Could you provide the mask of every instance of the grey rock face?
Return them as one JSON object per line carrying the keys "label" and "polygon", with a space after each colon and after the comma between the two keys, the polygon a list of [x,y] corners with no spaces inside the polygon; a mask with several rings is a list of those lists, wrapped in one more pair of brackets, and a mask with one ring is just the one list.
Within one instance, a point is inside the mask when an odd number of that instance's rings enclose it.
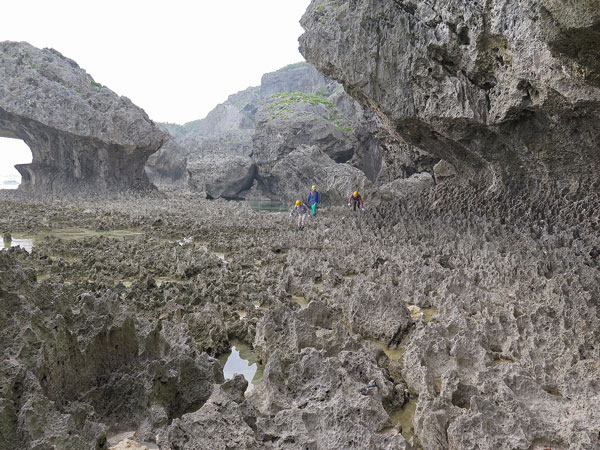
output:
{"label": "grey rock face", "polygon": [[[264,75],[260,87],[251,88],[230,96],[226,102],[218,106],[204,119],[181,126],[165,124],[183,153],[170,145],[165,146],[149,163],[147,170],[155,182],[178,178],[183,183],[180,167],[187,167],[188,183],[192,190],[205,193],[210,198],[246,198],[250,196],[288,201],[295,199],[313,184],[317,184],[327,200],[338,201],[351,189],[362,188],[370,183],[379,183],[410,175],[414,172],[430,169],[437,160],[392,136],[384,130],[378,118],[345,93],[339,84],[323,76],[307,63],[298,63]],[[368,182],[354,180],[331,183],[332,178],[325,175],[336,164],[346,163],[364,172]],[[303,171],[299,162],[288,161],[290,153],[302,147],[315,147],[332,159],[307,160]],[[334,170],[345,179],[357,178],[345,165]]]}
{"label": "grey rock face", "polygon": [[600,163],[598,148],[600,101],[597,58],[599,19],[595,2],[576,2],[567,6],[555,1],[496,2],[490,3],[439,0],[432,2],[392,1],[320,1],[314,0],[301,21],[306,31],[300,39],[302,54],[323,73],[342,83],[349,94],[376,111],[389,131],[449,162],[464,176],[478,178],[487,184],[520,187],[539,184],[554,185],[575,193],[582,184],[598,189],[597,174]]}
{"label": "grey rock face", "polygon": [[[403,448],[400,427],[408,448],[472,450],[474,441],[481,449],[597,449],[599,422],[600,319],[597,312],[600,289],[600,199],[595,191],[575,202],[545,191],[508,196],[448,182],[433,185],[428,173],[397,181],[414,185],[414,191],[393,202],[368,202],[365,214],[333,206],[299,233],[286,215],[254,211],[244,203],[201,200],[186,193],[143,199],[137,197],[99,202],[17,202],[19,192],[0,192],[4,214],[0,215],[0,232],[19,240],[16,230],[47,230],[50,223],[106,230],[139,229],[143,234],[125,241],[100,237],[67,241],[50,237],[36,242],[32,254],[16,248],[0,251],[0,347],[0,427],[9,447],[101,448],[106,430],[136,430],[137,440],[170,439],[174,447],[205,440],[193,430],[213,431],[214,443],[245,442],[251,430],[258,448]],[[204,353],[225,347],[227,337],[253,342],[259,359],[266,364],[263,377],[242,401],[243,381],[235,381],[217,398],[218,365]],[[383,339],[402,329],[392,346]],[[234,431],[224,428],[219,416],[235,425]],[[224,261],[212,252],[225,252]],[[367,388],[373,379],[378,388]]]}
{"label": "grey rock face", "polygon": [[256,421],[254,409],[243,396],[248,383],[242,375],[236,375],[233,379],[215,387],[211,396],[201,408],[194,412],[184,415],[179,419],[175,419],[170,427],[164,432],[158,435],[157,443],[164,449],[185,449],[194,450],[213,449],[217,450],[236,449],[258,450],[263,447],[256,442],[255,437]]}
{"label": "grey rock face", "polygon": [[347,323],[353,332],[359,333],[363,336],[383,342],[390,346],[399,343],[404,334],[413,323],[409,312],[405,305],[404,299],[394,294],[391,289],[381,287],[369,282],[355,283],[353,290],[339,300],[341,309]]}
{"label": "grey rock face", "polygon": [[[334,357],[329,357],[309,346],[302,350],[294,363],[287,365],[281,363],[277,352],[272,356],[265,369],[264,381],[263,407],[272,415],[256,420],[260,440],[268,441],[270,437],[277,437],[273,445],[274,449],[299,448],[324,449],[406,449],[407,445],[401,434],[391,432],[389,418],[382,405],[382,399],[394,396],[394,386],[387,380],[368,352],[362,351],[352,352],[344,351]],[[364,395],[359,392],[373,378],[380,387],[373,395]]]}
{"label": "grey rock face", "polygon": [[260,94],[262,98],[268,98],[275,94],[285,92],[306,92],[304,93],[317,92],[328,95],[338,87],[337,83],[324,77],[311,65],[302,62],[295,64],[289,65],[277,71],[266,74],[261,78]]}
{"label": "grey rock face", "polygon": [[132,426],[149,434],[166,425],[174,418],[199,408],[210,397],[214,384],[223,381],[220,363],[205,353],[198,352],[194,341],[182,326],[168,321],[149,320],[125,311],[117,294],[109,290],[100,298],[88,292],[76,296],[63,284],[35,287],[35,276],[24,272],[10,253],[2,251],[0,255],[0,294],[3,299],[3,309],[1,343],[7,353],[0,370],[0,423],[2,448],[71,448],[92,449],[105,448],[107,424],[117,427]]}
{"label": "grey rock face", "polygon": [[188,180],[187,163],[187,153],[182,145],[180,145],[170,132],[168,126],[158,125],[162,130],[169,134],[169,139],[158,151],[150,156],[147,161],[145,167],[145,171],[151,183],[161,187],[177,187],[181,188],[187,185]]}
{"label": "grey rock face", "polygon": [[[268,360],[262,381],[250,395],[250,400],[263,415],[256,420],[259,440],[268,441],[274,438],[273,448],[355,449],[404,449],[406,445],[404,438],[392,429],[388,414],[383,407],[383,403],[390,404],[396,402],[397,392],[383,370],[378,366],[372,354],[364,349],[359,349],[359,339],[351,337],[341,322],[335,322],[333,312],[321,302],[311,301],[307,307],[294,312],[284,306],[270,311],[258,322],[255,343],[255,348],[261,357]],[[372,379],[379,386],[369,396],[360,392]]]}
{"label": "grey rock face", "polygon": [[319,190],[322,202],[326,204],[343,204],[354,190],[364,191],[364,189],[372,184],[360,170],[346,163],[344,164],[337,163],[317,147],[301,147],[285,156],[275,163],[270,172],[261,178],[274,197],[290,202],[300,199],[305,201],[311,185],[316,184]]}
{"label": "grey rock face", "polygon": [[239,197],[239,193],[247,190],[251,187],[256,174],[256,166],[251,156],[252,149],[251,130],[235,130],[195,139],[195,150],[188,154],[187,172],[189,177],[189,186],[195,191],[205,192],[207,198],[225,198],[234,199]]}
{"label": "grey rock face", "polygon": [[23,140],[32,149],[33,163],[16,167],[22,175],[21,190],[41,193],[50,192],[59,194],[76,191],[88,192],[135,189],[146,189],[150,186],[143,168],[147,158],[166,141],[167,137],[148,117],[143,110],[137,107],[127,97],[120,97],[95,81],[73,61],[50,49],[40,50],[28,44],[7,41],[0,43],[0,135]]}

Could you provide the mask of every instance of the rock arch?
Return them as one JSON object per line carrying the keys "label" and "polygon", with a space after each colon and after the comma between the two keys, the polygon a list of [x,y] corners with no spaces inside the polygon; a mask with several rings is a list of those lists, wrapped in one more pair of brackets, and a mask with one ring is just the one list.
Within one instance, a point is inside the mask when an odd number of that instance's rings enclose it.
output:
{"label": "rock arch", "polygon": [[21,140],[0,135],[0,189],[13,189],[17,188],[19,184],[17,181],[19,174],[16,165],[23,164],[29,164],[32,160],[32,153],[30,148]]}
{"label": "rock arch", "polygon": [[142,109],[134,105],[128,98],[119,96],[96,81],[73,61],[51,49],[40,50],[28,44],[7,41],[0,43],[0,102],[0,136],[22,139],[31,149],[33,158],[32,164],[22,164],[17,167],[22,176],[20,190],[35,193],[63,194],[77,192],[93,193],[106,191],[143,190],[151,186],[144,171],[145,162],[150,155],[158,150],[167,139],[167,135],[156,126]]}

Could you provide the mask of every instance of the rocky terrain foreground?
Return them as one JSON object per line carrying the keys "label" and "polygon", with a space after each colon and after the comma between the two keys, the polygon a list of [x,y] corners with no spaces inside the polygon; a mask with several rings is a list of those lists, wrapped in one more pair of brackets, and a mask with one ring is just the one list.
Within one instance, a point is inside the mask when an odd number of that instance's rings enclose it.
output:
{"label": "rocky terrain foreground", "polygon": [[0,41],[0,136],[24,140],[31,150],[33,159],[31,164],[23,164],[16,166],[23,178],[19,189],[40,195],[62,195],[75,193],[95,193],[105,191],[146,190],[151,187],[143,167],[149,156],[160,148],[168,136],[153,123],[142,109],[136,106],[127,97],[120,97],[109,89],[96,81],[72,60],[53,49],[40,50],[24,42]]}
{"label": "rocky terrain foreground", "polygon": [[[300,233],[287,215],[252,210],[246,203],[202,200],[184,193],[168,197],[46,203],[23,200],[18,192],[2,193],[0,227],[6,241],[35,236],[32,252],[15,247],[0,251],[0,348],[0,448],[106,449],[121,432],[144,448],[181,449],[421,449],[596,449],[600,444],[600,318],[598,312],[600,256],[598,198],[592,195],[572,204],[541,195],[533,200],[516,197],[502,202],[449,182],[391,202],[370,203],[362,215],[341,207],[326,208]],[[228,351],[233,339],[252,344],[257,357],[265,364],[263,378],[245,395],[247,383],[241,376],[225,381],[217,356]]]}

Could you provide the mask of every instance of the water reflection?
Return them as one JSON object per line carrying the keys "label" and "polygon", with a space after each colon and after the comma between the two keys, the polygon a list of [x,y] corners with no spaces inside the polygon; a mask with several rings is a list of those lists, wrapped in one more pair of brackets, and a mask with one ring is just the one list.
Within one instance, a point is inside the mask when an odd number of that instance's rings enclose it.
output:
{"label": "water reflection", "polygon": [[258,363],[258,359],[251,346],[239,341],[232,341],[232,348],[230,353],[223,354],[219,358],[223,367],[224,379],[232,379],[234,374],[242,374],[249,384],[247,390],[247,392],[253,389],[254,385],[262,378],[264,366]]}
{"label": "water reflection", "polygon": [[120,230],[98,231],[75,228],[67,228],[63,229],[58,229],[48,232],[44,232],[32,234],[18,234],[16,238],[7,233],[3,237],[4,248],[14,247],[19,246],[25,249],[26,251],[31,252],[34,245],[45,238],[50,236],[58,239],[71,240],[81,240],[92,237],[97,237],[102,236],[115,239],[127,239],[135,237],[143,233],[132,230]]}
{"label": "water reflection", "polygon": [[254,211],[265,211],[277,213],[280,212],[288,212],[290,208],[289,206],[283,203],[276,201],[272,201],[266,200],[268,201],[248,201],[248,203]]}
{"label": "water reflection", "polygon": [[34,244],[33,239],[29,238],[10,238],[4,235],[3,241],[5,249],[11,247],[20,247],[27,251],[27,252],[31,253]]}

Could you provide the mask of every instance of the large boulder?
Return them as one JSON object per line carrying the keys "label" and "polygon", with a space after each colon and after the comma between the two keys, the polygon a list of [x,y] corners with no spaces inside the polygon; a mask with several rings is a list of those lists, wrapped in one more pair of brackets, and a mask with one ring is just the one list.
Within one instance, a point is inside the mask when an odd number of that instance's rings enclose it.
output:
{"label": "large boulder", "polygon": [[325,95],[295,92],[274,94],[259,111],[256,118],[256,130],[253,137],[253,156],[258,169],[257,176],[261,185],[270,197],[287,201],[295,199],[313,184],[318,185],[324,202],[338,202],[346,195],[356,189],[361,189],[370,183],[362,171],[348,164],[360,144],[353,132],[353,121]]}
{"label": "large boulder", "polygon": [[40,50],[26,43],[5,41],[0,44],[0,63],[3,69],[0,73],[0,136],[21,139],[28,145],[32,152],[33,162],[16,166],[23,178],[19,190],[40,193],[50,192],[59,194],[76,191],[87,192],[147,189],[151,186],[144,171],[144,165],[149,156],[158,150],[167,139],[167,135],[154,124],[143,110],[133,104],[128,98],[119,96],[96,81],[72,60],[51,49]]}
{"label": "large boulder", "polygon": [[195,191],[204,192],[207,198],[223,198],[234,199],[239,198],[240,193],[247,190],[251,187],[256,174],[256,167],[251,155],[252,151],[251,130],[235,130],[219,133],[213,136],[196,137],[194,150],[188,153],[187,169],[189,186]]}
{"label": "large boulder", "polygon": [[269,171],[258,176],[264,187],[270,197],[290,202],[299,199],[307,200],[305,198],[313,184],[317,184],[323,204],[343,204],[352,191],[358,190],[362,191],[372,185],[363,172],[347,163],[338,163],[317,146],[302,146],[277,160]]}
{"label": "large boulder", "polygon": [[477,177],[486,185],[525,188],[535,185],[555,186],[575,193],[583,184],[598,189],[597,174],[600,163],[599,143],[600,129],[600,69],[598,58],[600,17],[596,3],[581,1],[568,4],[551,0],[529,0],[521,2],[464,2],[444,0],[429,2],[397,1],[356,1],[346,2],[313,0],[301,22],[306,31],[300,39],[300,48],[306,59],[324,74],[342,83],[348,93],[378,113],[388,131],[452,164],[462,176]]}

